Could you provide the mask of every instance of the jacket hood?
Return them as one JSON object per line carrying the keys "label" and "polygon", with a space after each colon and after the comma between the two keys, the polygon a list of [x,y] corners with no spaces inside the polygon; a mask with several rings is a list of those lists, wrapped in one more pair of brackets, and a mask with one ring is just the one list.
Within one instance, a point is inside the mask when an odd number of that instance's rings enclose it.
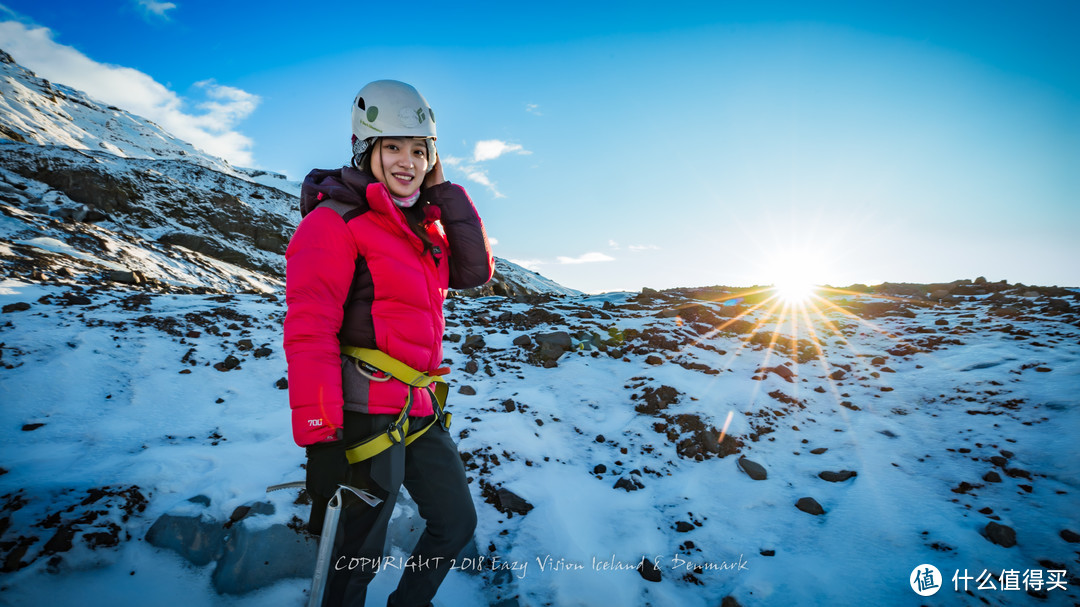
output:
{"label": "jacket hood", "polygon": [[368,206],[365,196],[366,187],[377,180],[369,173],[346,166],[338,169],[314,169],[305,178],[301,186],[300,207],[301,217],[305,216],[313,210],[326,199],[332,199],[341,203],[365,208]]}

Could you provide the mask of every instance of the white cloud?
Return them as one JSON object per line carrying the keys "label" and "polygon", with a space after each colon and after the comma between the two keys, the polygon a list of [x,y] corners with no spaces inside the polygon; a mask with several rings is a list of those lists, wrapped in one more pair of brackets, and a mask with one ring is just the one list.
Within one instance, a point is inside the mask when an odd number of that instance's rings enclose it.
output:
{"label": "white cloud", "polygon": [[[52,31],[47,28],[8,21],[0,23],[0,47],[11,54],[16,61],[44,78],[82,90],[94,98],[152,120],[169,132],[210,154],[224,158],[234,165],[250,167],[254,164],[251,139],[234,130],[235,126],[254,111],[261,99],[237,88],[220,85],[208,80],[197,83],[195,87],[207,97],[204,101],[186,100],[143,72],[130,68],[96,62],[72,47],[54,42]],[[187,108],[194,103],[197,113]]]}
{"label": "white cloud", "polygon": [[498,140],[486,140],[475,143],[473,162],[481,162],[494,159],[506,153],[515,153],[525,155],[531,154],[531,152],[525,149],[519,144],[511,144]]}
{"label": "white cloud", "polygon": [[525,111],[528,113],[538,116],[544,115],[539,110],[539,105],[529,103],[531,104],[526,104]]}
{"label": "white cloud", "polygon": [[445,166],[454,168],[462,172],[467,179],[483,186],[491,192],[494,198],[505,198],[496,185],[489,177],[486,169],[478,164],[493,159],[508,153],[527,155],[532,153],[518,144],[510,144],[497,140],[483,140],[475,144],[472,158],[466,159],[449,156],[440,156],[442,162]]}
{"label": "white cloud", "polygon": [[493,237],[489,236],[488,241],[491,246],[495,246],[499,244],[499,243],[498,239]]}
{"label": "white cloud", "polygon": [[650,250],[660,250],[659,246],[649,244],[651,245],[631,245],[628,247],[630,251],[638,252]]}
{"label": "white cloud", "polygon": [[562,264],[575,264],[590,263],[614,261],[616,259],[601,252],[589,252],[575,258],[561,256],[557,257],[557,263]]}
{"label": "white cloud", "polygon": [[509,262],[517,265],[532,271],[537,271],[546,263],[541,260],[528,260],[512,259],[508,259]]}
{"label": "white cloud", "polygon": [[167,12],[177,8],[177,4],[170,2],[159,2],[155,0],[136,0],[137,6],[149,15],[153,15],[163,19],[169,19]]}
{"label": "white cloud", "polygon": [[506,198],[489,179],[485,170],[472,165],[467,165],[462,168],[466,178],[487,188],[491,191],[494,198]]}

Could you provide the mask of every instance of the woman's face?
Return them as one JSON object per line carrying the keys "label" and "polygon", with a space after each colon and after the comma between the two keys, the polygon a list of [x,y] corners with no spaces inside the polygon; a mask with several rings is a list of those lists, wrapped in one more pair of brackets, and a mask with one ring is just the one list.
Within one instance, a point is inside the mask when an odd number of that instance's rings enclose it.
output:
{"label": "woman's face", "polygon": [[404,138],[386,137],[379,139],[373,153],[371,165],[375,177],[387,186],[391,193],[397,198],[407,198],[413,195],[421,185],[428,170],[427,145],[423,138]]}

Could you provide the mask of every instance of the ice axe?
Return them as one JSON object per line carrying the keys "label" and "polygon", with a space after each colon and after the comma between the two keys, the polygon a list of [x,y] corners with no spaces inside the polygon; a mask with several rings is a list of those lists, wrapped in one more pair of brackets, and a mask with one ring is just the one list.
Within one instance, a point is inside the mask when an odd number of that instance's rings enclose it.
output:
{"label": "ice axe", "polygon": [[[308,607],[321,607],[329,571],[329,562],[331,558],[342,505],[342,491],[347,490],[369,506],[374,507],[380,504],[383,500],[363,490],[348,485],[340,484],[328,503],[327,509],[320,536],[316,562],[312,580],[312,586],[309,596]],[[303,480],[270,486],[266,489],[268,493],[272,491],[295,488],[304,488],[306,484]]]}

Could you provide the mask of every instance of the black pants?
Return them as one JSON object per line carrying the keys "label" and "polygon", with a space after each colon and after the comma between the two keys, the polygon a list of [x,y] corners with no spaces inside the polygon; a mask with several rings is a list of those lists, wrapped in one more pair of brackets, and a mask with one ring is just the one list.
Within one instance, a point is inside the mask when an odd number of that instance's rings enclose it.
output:
{"label": "black pants", "polygon": [[[410,562],[404,564],[399,585],[386,604],[395,607],[419,607],[429,605],[456,557],[472,537],[476,524],[476,513],[456,445],[447,431],[437,423],[407,447],[400,444],[372,458],[351,466],[349,483],[385,500],[379,506],[370,507],[350,494],[345,502],[335,541],[334,558],[331,562],[324,603],[325,607],[364,607],[368,584],[379,569],[389,522],[401,485],[405,486],[417,506],[426,526],[413,551]],[[349,444],[386,429],[393,420],[393,416],[360,414],[346,411],[345,416],[345,437]],[[422,428],[432,418],[410,418],[410,428]]]}

